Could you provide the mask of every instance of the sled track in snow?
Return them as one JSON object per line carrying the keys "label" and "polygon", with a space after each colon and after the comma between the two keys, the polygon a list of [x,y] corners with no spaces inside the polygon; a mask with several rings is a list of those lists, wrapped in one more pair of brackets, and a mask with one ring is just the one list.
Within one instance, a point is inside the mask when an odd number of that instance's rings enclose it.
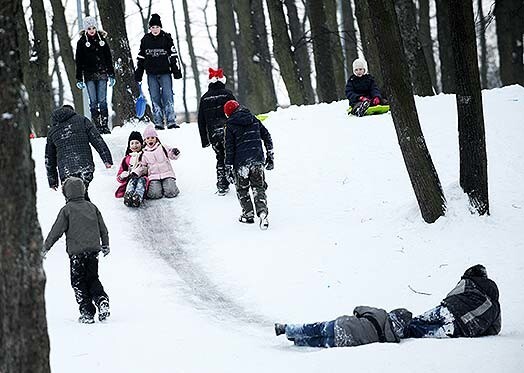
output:
{"label": "sled track in snow", "polygon": [[[135,242],[141,242],[145,249],[149,248],[153,253],[164,260],[178,275],[183,282],[176,288],[181,290],[184,295],[184,299],[194,306],[196,310],[205,312],[221,320],[228,321],[242,322],[258,326],[271,326],[272,322],[261,315],[248,311],[233,299],[218,288],[212,281],[200,265],[195,260],[186,248],[192,245],[184,238],[185,234],[192,232],[191,223],[177,214],[175,206],[177,198],[169,200],[165,199],[153,201],[146,200],[144,206],[129,214],[129,219],[135,220],[131,225],[138,228],[133,231]],[[124,147],[106,138],[114,155],[124,153]]]}

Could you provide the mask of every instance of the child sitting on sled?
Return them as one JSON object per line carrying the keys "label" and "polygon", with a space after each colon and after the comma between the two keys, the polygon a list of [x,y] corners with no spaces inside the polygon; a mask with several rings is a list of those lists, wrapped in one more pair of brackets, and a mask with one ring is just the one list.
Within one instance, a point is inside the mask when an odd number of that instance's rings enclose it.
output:
{"label": "child sitting on sled", "polygon": [[124,197],[124,204],[129,207],[139,207],[144,197],[147,187],[148,181],[146,176],[139,176],[139,166],[143,153],[142,147],[143,145],[143,140],[140,132],[132,131],[129,136],[127,145],[126,154],[121,163],[117,176],[117,180],[120,184],[120,185],[115,193],[115,197],[118,198]]}
{"label": "child sitting on sled", "polygon": [[345,94],[348,99],[351,109],[350,113],[359,117],[365,115],[367,109],[371,106],[381,105],[383,101],[380,91],[373,77],[368,72],[368,66],[366,60],[358,58],[353,63],[353,75],[350,76],[346,84]]}

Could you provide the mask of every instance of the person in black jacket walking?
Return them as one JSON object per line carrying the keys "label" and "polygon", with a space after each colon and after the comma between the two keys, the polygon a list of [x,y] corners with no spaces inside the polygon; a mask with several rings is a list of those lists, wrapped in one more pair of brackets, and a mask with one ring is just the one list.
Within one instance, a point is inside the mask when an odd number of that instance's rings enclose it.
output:
{"label": "person in black jacket walking", "polygon": [[[250,224],[254,223],[254,207],[249,191],[252,189],[256,213],[259,218],[260,228],[264,230],[268,228],[268,212],[266,192],[267,186],[264,173],[264,165],[267,170],[272,170],[274,166],[274,156],[272,139],[267,129],[247,108],[241,107],[237,101],[231,100],[225,103],[224,112],[227,118],[225,130],[225,148],[226,154],[225,158],[226,176],[229,182],[235,184],[239,201],[242,208],[242,214],[239,219],[240,222]],[[267,156],[265,160],[262,141],[265,145]]]}
{"label": "person in black jacket walking", "polygon": [[87,88],[90,104],[91,117],[99,132],[105,134],[110,132],[108,124],[107,85],[108,80],[111,88],[115,83],[115,77],[110,48],[106,40],[107,33],[102,30],[98,30],[97,20],[93,17],[86,17],[83,22],[84,28],[80,34],[80,38],[77,43],[76,52],[76,72],[77,88],[82,89]]}
{"label": "person in black jacket walking", "polygon": [[380,91],[373,77],[368,72],[368,66],[366,60],[358,58],[353,63],[353,75],[351,75],[347,81],[345,91],[346,96],[352,109],[351,114],[358,116],[363,116],[368,108],[372,106],[380,105],[383,101]]}
{"label": "person in black jacket walking", "polygon": [[409,325],[407,337],[419,338],[426,337],[438,338],[455,337],[477,337],[491,335],[497,335],[501,329],[501,313],[498,288],[495,282],[488,278],[486,269],[481,263],[467,269],[457,285],[438,306],[413,319]]}
{"label": "person in black jacket walking", "polygon": [[230,100],[235,100],[233,93],[229,90],[225,88],[226,79],[221,68],[217,70],[209,67],[209,83],[208,90],[201,98],[198,113],[198,124],[202,147],[205,148],[211,145],[216,155],[216,159],[217,187],[219,195],[225,195],[229,189],[229,185],[225,173],[225,166],[224,127],[226,119],[223,108],[225,103]]}
{"label": "person in black jacket walking", "polygon": [[156,129],[164,129],[164,118],[167,123],[167,128],[178,128],[174,106],[171,72],[177,80],[181,78],[181,74],[178,59],[178,54],[173,42],[171,35],[162,30],[162,23],[158,14],[152,14],[149,24],[149,32],[142,38],[138,55],[137,68],[135,72],[135,80],[139,83],[141,83],[144,71],[146,71],[153,112],[153,120]]}
{"label": "person in black jacket walking", "polygon": [[72,107],[68,105],[64,105],[63,107],[55,109],[52,114],[52,125],[48,132],[45,156],[45,160],[48,182],[50,187],[56,190],[59,184],[59,176],[62,183],[68,178],[74,176],[78,177],[84,181],[86,199],[89,200],[87,191],[89,184],[92,180],[95,167],[90,144],[95,148],[107,168],[111,168],[113,163],[110,151],[103,139],[93,124],[85,117],[76,113]]}

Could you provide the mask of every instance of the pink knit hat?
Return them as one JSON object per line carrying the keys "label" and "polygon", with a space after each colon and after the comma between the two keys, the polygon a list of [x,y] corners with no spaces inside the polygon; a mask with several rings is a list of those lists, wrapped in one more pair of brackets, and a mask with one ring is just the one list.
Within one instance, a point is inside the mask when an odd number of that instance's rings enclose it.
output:
{"label": "pink knit hat", "polygon": [[143,133],[143,137],[144,139],[148,137],[157,137],[158,139],[158,135],[153,125],[148,125],[145,129]]}

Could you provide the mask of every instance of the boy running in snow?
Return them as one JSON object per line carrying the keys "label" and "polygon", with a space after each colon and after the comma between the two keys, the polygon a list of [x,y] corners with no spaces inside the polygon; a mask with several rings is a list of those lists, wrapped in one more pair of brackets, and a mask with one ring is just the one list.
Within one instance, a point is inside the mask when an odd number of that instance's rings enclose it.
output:
{"label": "boy running in snow", "polygon": [[[242,214],[239,219],[240,222],[250,224],[254,223],[254,207],[249,191],[252,189],[256,213],[259,218],[260,228],[264,230],[268,228],[268,212],[266,192],[267,186],[265,181],[264,168],[271,171],[274,167],[274,157],[272,140],[268,130],[264,126],[247,108],[241,107],[237,101],[231,100],[225,103],[224,112],[227,118],[225,133],[225,158],[226,176],[230,183],[235,183],[237,194],[242,210]],[[267,157],[265,160],[262,145],[263,140],[266,149]]]}
{"label": "boy running in snow", "polygon": [[236,100],[231,91],[225,88],[226,78],[223,74],[223,70],[220,67],[217,71],[209,67],[209,85],[208,90],[201,98],[198,113],[198,125],[203,149],[211,145],[216,155],[216,159],[217,187],[219,196],[225,195],[229,190],[229,183],[225,175],[225,166],[224,129],[226,118],[223,109],[225,103],[230,100]]}
{"label": "boy running in snow", "polygon": [[110,314],[108,297],[98,277],[98,254],[101,250],[105,257],[110,252],[109,245],[108,231],[100,212],[94,204],[85,200],[85,186],[81,179],[74,177],[69,177],[63,185],[63,192],[66,199],[66,205],[61,209],[55,222],[44,243],[43,253],[44,257],[57,240],[65,233],[66,237],[66,250],[70,258],[70,264],[71,284],[74,291],[76,300],[79,305],[80,314],[79,323],[94,323],[95,305],[98,309],[98,316],[100,321],[105,321]]}
{"label": "boy running in snow", "polygon": [[351,109],[351,114],[359,117],[363,116],[368,108],[372,106],[380,105],[383,100],[379,89],[373,77],[368,72],[368,66],[366,60],[358,58],[353,63],[353,75],[350,76],[346,84],[345,92],[352,110]]}

